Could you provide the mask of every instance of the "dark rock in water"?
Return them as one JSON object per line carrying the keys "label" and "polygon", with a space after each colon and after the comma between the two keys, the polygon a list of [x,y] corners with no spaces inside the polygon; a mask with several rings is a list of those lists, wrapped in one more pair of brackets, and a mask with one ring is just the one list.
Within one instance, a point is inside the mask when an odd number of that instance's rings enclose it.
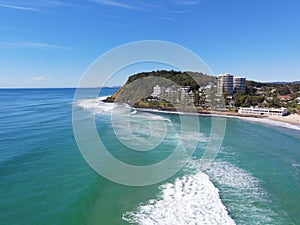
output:
{"label": "dark rock in water", "polygon": [[114,98],[110,96],[111,97],[107,97],[107,98],[102,101],[104,102],[109,103],[113,103],[115,100]]}

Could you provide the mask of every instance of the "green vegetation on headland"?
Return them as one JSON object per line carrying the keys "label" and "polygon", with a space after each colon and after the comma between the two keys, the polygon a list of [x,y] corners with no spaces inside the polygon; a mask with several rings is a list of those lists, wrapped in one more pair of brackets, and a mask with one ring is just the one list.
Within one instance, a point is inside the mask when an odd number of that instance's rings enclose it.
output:
{"label": "green vegetation on headland", "polygon": [[246,81],[246,90],[241,92],[233,94],[233,107],[246,107],[255,106],[271,108],[278,108],[283,107],[288,108],[290,113],[297,113],[300,109],[299,99],[300,95],[300,82],[282,83],[266,83],[251,81]]}
{"label": "green vegetation on headland", "polygon": [[[215,77],[207,75],[202,73],[188,72],[183,72],[171,70],[172,71],[160,70],[159,71],[145,72],[140,73],[130,76],[124,86],[119,89],[116,93],[107,99],[107,101],[115,101],[124,90],[129,89],[129,85],[134,85],[137,90],[129,90],[134,93],[137,91],[142,93],[136,93],[139,95],[149,95],[153,92],[153,87],[158,84],[162,86],[172,85],[181,86],[189,86],[192,91],[195,91],[199,89],[200,85],[206,85],[211,82],[215,83],[218,81]],[[136,85],[140,83],[140,86]]]}
{"label": "green vegetation on headland", "polygon": [[[105,100],[107,102],[119,102],[126,103],[132,106],[142,108],[149,108],[167,110],[181,109],[183,111],[193,108],[202,111],[218,108],[218,111],[237,111],[238,107],[248,107],[252,106],[265,107],[272,107],[277,108],[284,107],[288,108],[291,113],[298,112],[300,109],[299,99],[300,95],[300,82],[290,83],[265,83],[246,80],[246,90],[238,91],[229,96],[224,92],[221,97],[217,89],[217,77],[211,76],[202,73],[159,70],[161,71],[144,72],[130,76],[124,86],[119,89],[115,94]],[[163,96],[155,96],[153,88],[157,85],[162,86],[167,94]],[[175,91],[177,97],[173,97]]]}
{"label": "green vegetation on headland", "polygon": [[159,70],[161,71],[156,71],[139,73],[129,77],[127,82],[125,83],[127,84],[131,83],[136,80],[139,79],[147,77],[157,77],[164,78],[168,80],[173,82],[179,86],[188,86],[192,89],[190,90],[195,90],[199,89],[200,85],[206,85],[211,82],[216,82],[216,78],[212,76],[207,75],[203,73],[191,72],[189,71],[185,72],[175,71],[173,70],[169,71],[163,70]]}

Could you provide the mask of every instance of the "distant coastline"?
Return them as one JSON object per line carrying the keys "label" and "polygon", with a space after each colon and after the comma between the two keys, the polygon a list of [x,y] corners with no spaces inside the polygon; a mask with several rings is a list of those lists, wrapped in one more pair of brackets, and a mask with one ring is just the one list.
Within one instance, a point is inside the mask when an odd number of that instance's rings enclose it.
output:
{"label": "distant coastline", "polygon": [[[164,112],[222,116],[265,119],[280,122],[284,122],[295,125],[300,126],[300,115],[295,113],[300,111],[300,86],[297,82],[285,84],[279,84],[261,83],[253,81],[249,81],[244,78],[238,77],[228,74],[223,74],[215,77],[199,72],[193,72],[167,71],[163,70],[161,71],[143,72],[130,76],[125,84],[112,95],[103,100],[105,102],[113,102],[126,103],[132,107],[142,110],[151,110]],[[234,85],[237,85],[234,89]]]}
{"label": "distant coastline", "polygon": [[[235,112],[230,111],[214,110],[207,109],[207,110],[196,107],[192,108],[183,108],[177,107],[179,108],[169,107],[156,107],[158,108],[150,107],[146,107],[132,106],[135,108],[139,111],[154,112],[166,113],[175,114],[186,114],[204,116],[216,116],[225,117],[247,119],[247,118],[252,119],[256,119],[255,121],[261,122],[270,121],[283,123],[298,126],[300,130],[300,115],[296,114],[292,114],[285,116],[272,116],[254,115],[242,114]],[[110,101],[106,101],[106,99],[103,99],[102,101],[110,104],[114,104],[115,102]]]}

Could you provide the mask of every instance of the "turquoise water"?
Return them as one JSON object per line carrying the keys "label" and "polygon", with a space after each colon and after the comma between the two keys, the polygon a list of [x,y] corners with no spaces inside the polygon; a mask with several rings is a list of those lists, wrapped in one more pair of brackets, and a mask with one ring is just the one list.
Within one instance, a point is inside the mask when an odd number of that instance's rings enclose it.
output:
{"label": "turquoise water", "polygon": [[[204,171],[199,170],[201,164],[200,159],[209,139],[211,117],[200,117],[200,127],[197,147],[192,160],[178,173],[169,179],[158,184],[142,187],[131,187],[114,183],[100,176],[90,168],[81,155],[76,143],[72,128],[72,103],[75,89],[0,89],[0,220],[2,224],[130,224],[217,224],[300,224],[300,130],[270,124],[232,118],[228,118],[226,133],[219,153],[211,167]],[[101,104],[94,112],[88,107],[89,91],[86,89],[86,96],[81,105],[75,106],[76,110],[81,110],[90,115],[95,115],[98,132],[111,154],[122,161],[136,165],[146,165],[156,163],[168,156],[178,141],[176,137],[180,128],[180,123],[178,115],[155,112],[135,112],[133,128],[134,133],[142,137],[150,133],[145,126],[147,120],[154,120],[166,124],[171,128],[163,143],[151,152],[140,154],[131,151],[117,139],[112,128],[109,105]],[[103,89],[101,96],[111,95],[117,89]]]}

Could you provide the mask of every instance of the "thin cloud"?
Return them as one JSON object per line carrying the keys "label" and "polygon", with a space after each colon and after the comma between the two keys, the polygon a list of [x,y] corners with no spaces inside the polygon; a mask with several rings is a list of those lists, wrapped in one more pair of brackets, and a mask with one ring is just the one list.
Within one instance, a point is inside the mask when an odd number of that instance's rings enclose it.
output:
{"label": "thin cloud", "polygon": [[42,81],[47,80],[47,78],[42,76],[36,76],[38,77],[33,77],[31,81],[35,82],[36,81]]}
{"label": "thin cloud", "polygon": [[201,3],[201,1],[197,0],[184,0],[180,1],[176,1],[176,4],[183,5],[196,5]]}
{"label": "thin cloud", "polygon": [[16,43],[0,43],[0,47],[4,48],[15,47],[25,48],[40,49],[72,49],[72,48],[64,46],[55,45],[43,43],[31,42],[18,42]]}
{"label": "thin cloud", "polygon": [[63,46],[54,45],[42,43],[30,42],[27,42],[23,43],[24,48],[25,47],[34,48],[41,48],[56,49],[71,49],[71,48]]}
{"label": "thin cloud", "polygon": [[166,11],[174,14],[181,14],[187,12],[183,10],[179,11],[172,10],[168,10]]}
{"label": "thin cloud", "polygon": [[35,11],[41,11],[48,8],[67,7],[82,7],[79,5],[73,4],[65,2],[66,1],[56,0],[41,0],[43,1],[38,0],[34,0],[28,1],[21,6],[19,5],[19,1],[12,1],[12,0],[9,2],[3,2],[6,4],[1,3],[0,6],[1,7],[20,10]]}
{"label": "thin cloud", "polygon": [[161,9],[162,8],[161,5],[147,3],[145,2],[138,2],[142,5],[148,7],[157,9]]}
{"label": "thin cloud", "polygon": [[0,7],[14,9],[20,10],[33,11],[41,11],[35,8],[25,7],[13,5],[1,4],[0,3]]}
{"label": "thin cloud", "polygon": [[109,0],[90,0],[92,1],[100,4],[116,7],[127,9],[136,10],[142,10],[142,8],[128,4],[123,3],[115,1]]}
{"label": "thin cloud", "polygon": [[29,80],[24,81],[27,83],[32,83],[30,84],[34,83],[37,83],[42,81],[46,81],[48,79],[46,77],[42,76],[37,76],[32,78]]}
{"label": "thin cloud", "polygon": [[162,17],[157,17],[163,20],[171,21],[175,19],[171,17],[164,17],[160,16]]}
{"label": "thin cloud", "polygon": [[180,10],[173,10],[164,8],[163,5],[159,5],[146,3],[144,2],[140,2],[140,4],[144,6],[144,11],[146,11],[154,13],[166,13],[179,14],[187,12],[183,10],[178,11]]}
{"label": "thin cloud", "polygon": [[71,6],[71,7],[75,6],[75,5],[67,3],[60,1],[49,1],[48,3],[49,5],[58,6]]}
{"label": "thin cloud", "polygon": [[36,4],[38,4],[42,7],[78,7],[76,8],[81,7],[80,5],[67,3],[63,1],[57,1],[53,0],[55,1],[45,1],[38,3]]}

